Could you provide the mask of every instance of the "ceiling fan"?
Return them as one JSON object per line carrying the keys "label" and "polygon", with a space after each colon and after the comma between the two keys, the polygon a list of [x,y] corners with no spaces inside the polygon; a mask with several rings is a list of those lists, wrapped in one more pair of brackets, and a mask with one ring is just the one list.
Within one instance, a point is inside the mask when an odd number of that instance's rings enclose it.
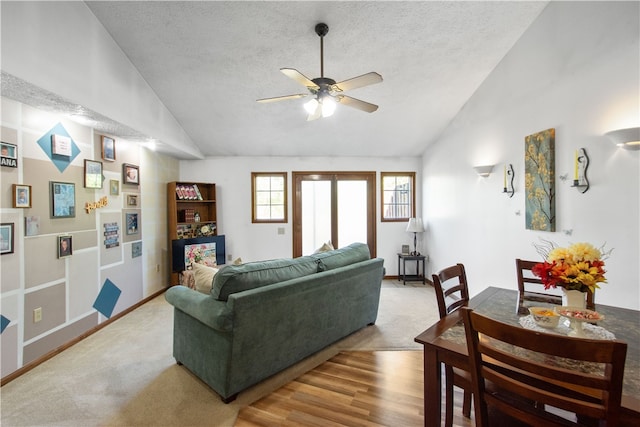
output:
{"label": "ceiling fan", "polygon": [[315,33],[320,37],[321,77],[310,79],[295,69],[291,68],[281,68],[280,71],[290,78],[304,86],[308,89],[309,93],[296,94],[270,98],[260,99],[256,102],[265,103],[300,98],[312,95],[312,99],[304,105],[309,115],[307,120],[313,120],[323,117],[327,117],[333,114],[337,103],[371,113],[377,110],[378,106],[343,94],[343,92],[382,82],[382,76],[376,72],[372,72],[336,83],[333,79],[324,76],[323,45],[323,38],[328,33],[329,27],[324,23],[320,23],[315,26]]}

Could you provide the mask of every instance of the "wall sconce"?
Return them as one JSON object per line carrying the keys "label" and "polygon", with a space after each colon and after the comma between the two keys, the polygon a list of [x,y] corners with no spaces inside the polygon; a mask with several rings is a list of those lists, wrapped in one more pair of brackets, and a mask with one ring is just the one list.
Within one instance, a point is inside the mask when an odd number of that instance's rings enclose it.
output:
{"label": "wall sconce", "polygon": [[589,163],[589,159],[586,152],[585,148],[581,148],[575,151],[574,170],[574,178],[572,187],[576,187],[581,193],[585,193],[589,188],[589,182],[587,178],[587,170]]}
{"label": "wall sconce", "polygon": [[494,165],[487,165],[483,166],[475,166],[474,168],[478,175],[485,178],[489,176],[493,169]]}
{"label": "wall sconce", "polygon": [[611,139],[617,146],[622,147],[629,150],[640,150],[640,126],[635,128],[630,128],[611,131],[604,134]]}
{"label": "wall sconce", "polygon": [[512,164],[509,164],[504,167],[503,189],[503,193],[509,194],[509,198],[513,197],[515,192],[513,184],[514,176],[514,172]]}

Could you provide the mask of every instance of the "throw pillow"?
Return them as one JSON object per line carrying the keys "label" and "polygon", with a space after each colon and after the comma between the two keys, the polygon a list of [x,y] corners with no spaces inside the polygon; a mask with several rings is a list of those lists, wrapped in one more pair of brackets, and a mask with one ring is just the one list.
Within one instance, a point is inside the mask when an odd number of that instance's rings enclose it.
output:
{"label": "throw pillow", "polygon": [[242,265],[243,263],[242,259],[239,257],[235,259],[232,264],[235,265]]}
{"label": "throw pillow", "polygon": [[317,249],[314,253],[320,253],[329,251],[334,250],[334,248],[330,240],[329,242],[324,243],[321,247]]}
{"label": "throw pillow", "polygon": [[211,292],[214,277],[218,271],[218,268],[209,267],[198,263],[194,263],[193,268],[195,283],[195,289],[200,292],[207,294]]}

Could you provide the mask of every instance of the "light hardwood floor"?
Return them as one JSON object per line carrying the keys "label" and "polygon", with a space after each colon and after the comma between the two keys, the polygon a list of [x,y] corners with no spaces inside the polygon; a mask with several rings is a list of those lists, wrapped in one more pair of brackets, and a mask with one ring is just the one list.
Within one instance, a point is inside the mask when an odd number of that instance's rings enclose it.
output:
{"label": "light hardwood floor", "polygon": [[[386,351],[364,352],[346,351],[339,354],[311,371],[240,411],[236,423],[236,427],[263,426],[394,426],[423,426],[423,351]],[[454,415],[454,426],[469,427],[474,425],[473,421],[463,417],[461,412],[462,392],[456,388]]]}

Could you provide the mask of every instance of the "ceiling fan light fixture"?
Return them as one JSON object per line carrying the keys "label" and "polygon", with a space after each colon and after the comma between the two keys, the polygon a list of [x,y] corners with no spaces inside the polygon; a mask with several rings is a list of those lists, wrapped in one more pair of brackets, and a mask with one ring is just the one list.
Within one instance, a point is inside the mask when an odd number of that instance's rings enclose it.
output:
{"label": "ceiling fan light fixture", "polygon": [[316,98],[314,98],[304,104],[304,107],[308,114],[313,114],[315,113],[319,103],[318,102]]}
{"label": "ceiling fan light fixture", "polygon": [[334,114],[336,107],[336,103],[330,96],[326,96],[322,98],[321,97],[322,112],[322,116],[325,117],[329,117]]}

